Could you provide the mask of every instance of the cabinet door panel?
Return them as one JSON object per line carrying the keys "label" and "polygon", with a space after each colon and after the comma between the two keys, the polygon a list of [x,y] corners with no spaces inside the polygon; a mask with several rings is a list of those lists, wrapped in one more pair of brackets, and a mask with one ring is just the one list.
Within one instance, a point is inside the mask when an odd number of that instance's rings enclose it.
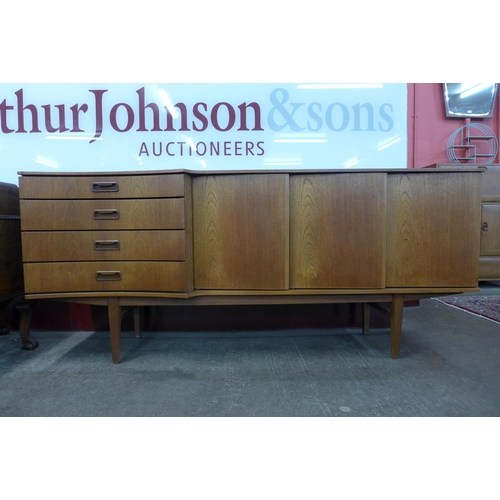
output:
{"label": "cabinet door panel", "polygon": [[481,246],[481,255],[486,256],[500,256],[500,203],[495,204],[482,204],[482,223]]}
{"label": "cabinet door panel", "polygon": [[479,165],[486,169],[481,175],[482,180],[481,185],[481,194],[483,202],[496,202],[500,201],[500,165]]}
{"label": "cabinet door panel", "polygon": [[463,172],[464,173],[443,172],[442,174],[417,172],[405,174],[388,174],[388,230],[387,257],[387,287],[400,287],[476,286],[478,274],[480,203],[480,174]]}
{"label": "cabinet door panel", "polygon": [[291,224],[290,229],[291,249],[290,253],[291,271],[290,284],[292,288],[380,288],[384,286],[385,266],[385,241],[386,219],[385,207],[386,187],[386,173],[339,173],[335,174],[291,175],[290,186],[291,208]]}
{"label": "cabinet door panel", "polygon": [[288,289],[288,174],[239,174],[237,175],[216,175],[194,177],[193,182],[194,259],[195,289]]}

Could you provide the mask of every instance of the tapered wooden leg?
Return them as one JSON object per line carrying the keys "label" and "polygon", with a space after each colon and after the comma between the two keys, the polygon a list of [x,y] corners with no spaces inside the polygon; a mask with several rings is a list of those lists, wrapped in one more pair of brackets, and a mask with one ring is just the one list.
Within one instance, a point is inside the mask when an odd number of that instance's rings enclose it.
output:
{"label": "tapered wooden leg", "polygon": [[399,357],[401,336],[403,316],[404,295],[393,295],[392,300],[390,312],[390,319],[391,341],[391,357],[395,359]]}
{"label": "tapered wooden leg", "polygon": [[39,346],[39,342],[30,336],[29,329],[34,307],[34,302],[25,300],[24,297],[15,297],[12,302],[13,305],[20,314],[19,325],[19,329],[21,340],[21,349],[26,350],[33,350]]}
{"label": "tapered wooden leg", "polygon": [[134,308],[133,313],[133,318],[135,337],[140,339],[141,335],[142,313],[142,306],[138,306]]}
{"label": "tapered wooden leg", "polygon": [[110,333],[111,344],[112,354],[112,362],[116,364],[120,362],[121,352],[120,354],[121,344],[121,308],[119,304],[119,298],[115,297],[108,299],[108,317]]}
{"label": "tapered wooden leg", "polygon": [[364,303],[362,304],[363,310],[363,334],[367,334],[369,333],[370,319],[371,307],[368,303]]}

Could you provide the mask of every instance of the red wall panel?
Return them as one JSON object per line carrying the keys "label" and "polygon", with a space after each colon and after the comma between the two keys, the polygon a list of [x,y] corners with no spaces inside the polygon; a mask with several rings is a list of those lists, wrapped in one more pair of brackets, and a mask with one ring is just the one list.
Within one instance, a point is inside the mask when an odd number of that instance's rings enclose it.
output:
{"label": "red wall panel", "polygon": [[[468,123],[482,123],[492,129],[498,139],[500,130],[500,118],[499,99],[496,100],[493,117],[488,119],[470,119],[446,118],[442,83],[409,83],[408,88],[408,168],[421,168],[432,163],[445,163],[449,162],[446,149],[449,137],[459,128]],[[499,163],[498,154],[493,163]]]}

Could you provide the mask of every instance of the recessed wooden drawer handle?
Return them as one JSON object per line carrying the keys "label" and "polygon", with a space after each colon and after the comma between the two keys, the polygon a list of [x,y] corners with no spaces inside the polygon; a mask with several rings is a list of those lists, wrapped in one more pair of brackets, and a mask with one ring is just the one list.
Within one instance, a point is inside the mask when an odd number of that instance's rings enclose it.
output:
{"label": "recessed wooden drawer handle", "polygon": [[116,209],[97,209],[95,210],[94,211],[94,219],[99,220],[119,219],[119,211]]}
{"label": "recessed wooden drawer handle", "polygon": [[96,240],[95,243],[95,250],[119,250],[120,248],[120,244],[119,240]]}
{"label": "recessed wooden drawer handle", "polygon": [[121,280],[121,271],[97,271],[96,274],[96,280],[99,281],[117,281]]}
{"label": "recessed wooden drawer handle", "polygon": [[92,191],[95,192],[118,192],[119,188],[118,187],[118,183],[113,181],[114,182],[93,182],[92,187]]}

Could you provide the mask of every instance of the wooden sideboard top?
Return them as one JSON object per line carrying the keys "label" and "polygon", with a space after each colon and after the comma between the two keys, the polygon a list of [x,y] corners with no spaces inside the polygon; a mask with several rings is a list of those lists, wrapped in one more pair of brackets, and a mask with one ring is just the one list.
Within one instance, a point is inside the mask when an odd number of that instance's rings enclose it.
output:
{"label": "wooden sideboard top", "polygon": [[[128,175],[162,175],[182,173],[193,175],[260,174],[303,174],[336,173],[371,173],[375,172],[394,173],[409,173],[413,174],[434,172],[438,173],[439,169],[430,166],[425,168],[346,168],[332,169],[328,168],[320,169],[284,169],[240,170],[198,170],[192,169],[153,170],[135,171],[120,171],[76,172],[51,172],[19,171],[17,175],[26,176],[49,176],[53,177],[62,176],[105,176]],[[468,166],[466,167],[454,165],[446,166],[446,172],[480,172],[484,170],[484,166]]]}

